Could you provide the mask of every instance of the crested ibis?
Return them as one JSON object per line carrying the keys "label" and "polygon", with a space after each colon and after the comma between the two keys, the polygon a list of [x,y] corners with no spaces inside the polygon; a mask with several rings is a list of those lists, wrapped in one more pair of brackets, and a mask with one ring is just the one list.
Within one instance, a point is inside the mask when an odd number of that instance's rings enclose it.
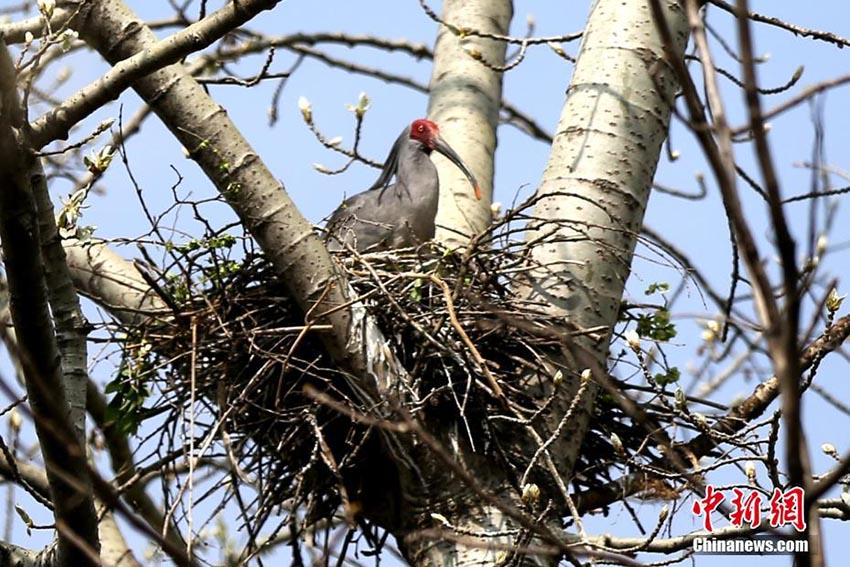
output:
{"label": "crested ibis", "polygon": [[[379,177],[370,188],[347,199],[331,216],[327,223],[328,249],[336,252],[350,246],[359,252],[385,250],[417,245],[434,238],[439,191],[439,181],[436,168],[429,157],[433,150],[443,154],[463,172],[472,185],[477,199],[481,199],[480,188],[474,176],[454,150],[440,137],[438,124],[426,119],[417,119],[404,129],[393,145]],[[394,175],[397,181],[393,184],[389,184]]]}

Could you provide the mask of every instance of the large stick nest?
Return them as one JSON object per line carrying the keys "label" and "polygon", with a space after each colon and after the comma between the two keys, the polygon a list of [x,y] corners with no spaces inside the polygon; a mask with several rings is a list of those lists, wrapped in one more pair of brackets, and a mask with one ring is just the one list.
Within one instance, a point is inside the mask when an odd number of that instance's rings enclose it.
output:
{"label": "large stick nest", "polygon": [[[128,339],[124,362],[139,360],[142,346],[145,354],[144,372],[126,373],[133,380],[158,380],[175,420],[201,406],[216,419],[197,420],[197,439],[216,438],[242,480],[257,488],[259,515],[266,517],[280,506],[304,511],[308,521],[331,517],[341,505],[356,499],[346,473],[367,465],[380,449],[374,427],[355,424],[350,418],[304,394],[308,384],[367,415],[370,411],[351,402],[351,378],[337,369],[323,348],[320,333],[331,332],[314,313],[308,315],[318,324],[305,326],[305,318],[265,259],[246,242],[244,258],[237,262],[229,261],[227,246],[184,250],[183,277],[167,279],[160,287],[176,310],[169,322],[152,322]],[[491,249],[462,254],[427,244],[417,250],[359,256],[344,254],[336,257],[362,302],[366,305],[412,379],[406,411],[424,422],[452,424],[475,451],[495,454],[520,478],[528,462],[528,454],[505,448],[499,437],[522,428],[504,417],[504,402],[494,395],[494,376],[508,399],[529,419],[553,396],[553,371],[542,362],[561,349],[570,334],[563,323],[517,297],[527,259],[521,250]],[[613,432],[628,447],[637,448],[645,439],[617,407],[603,396],[597,403],[591,432],[587,435],[573,484],[583,490],[609,480],[608,469],[620,459],[610,440]],[[551,484],[542,468],[532,478],[542,485]]]}

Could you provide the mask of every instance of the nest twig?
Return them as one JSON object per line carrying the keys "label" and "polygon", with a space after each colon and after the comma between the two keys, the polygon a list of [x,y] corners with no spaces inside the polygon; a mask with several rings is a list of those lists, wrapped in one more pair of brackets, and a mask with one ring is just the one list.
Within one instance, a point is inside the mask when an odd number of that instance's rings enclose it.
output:
{"label": "nest twig", "polygon": [[[150,345],[143,378],[162,381],[175,412],[192,411],[190,400],[206,400],[219,418],[206,429],[220,437],[226,454],[242,481],[256,487],[255,520],[262,521],[282,506],[311,523],[332,519],[342,505],[351,521],[358,505],[346,486],[345,473],[369,461],[379,445],[369,427],[356,424],[305,395],[304,386],[309,384],[341,400],[349,400],[348,377],[335,366],[323,348],[319,333],[331,332],[325,325],[305,325],[303,315],[263,257],[249,249],[241,261],[234,263],[213,247],[205,259],[193,254],[185,281],[173,279],[163,285],[180,311],[166,324],[152,322],[129,339],[125,360],[137,359],[139,345]],[[522,250],[487,247],[460,255],[431,244],[412,250],[338,258],[350,282],[375,319],[395,353],[413,379],[405,412],[461,423],[470,446],[477,451],[493,451],[495,417],[503,413],[505,398],[531,421],[552,396],[551,377],[542,362],[561,348],[570,331],[540,308],[516,295],[526,271],[517,268],[527,260]],[[609,467],[623,458],[611,444],[613,432],[628,448],[645,452],[645,434],[635,430],[621,410],[602,397],[572,482],[582,489],[609,481]],[[529,456],[513,454],[504,458],[521,474]]]}

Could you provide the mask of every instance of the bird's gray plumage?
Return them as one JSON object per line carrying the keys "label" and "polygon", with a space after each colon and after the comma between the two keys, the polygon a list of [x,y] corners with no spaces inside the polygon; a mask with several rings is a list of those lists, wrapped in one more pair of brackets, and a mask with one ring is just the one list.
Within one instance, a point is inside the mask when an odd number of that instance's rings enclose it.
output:
{"label": "bird's gray plumage", "polygon": [[[412,126],[405,128],[392,147],[382,172],[371,188],[347,199],[330,217],[327,224],[328,249],[334,251],[351,247],[359,252],[374,251],[414,246],[432,239],[435,233],[435,223],[439,194],[439,180],[436,168],[429,157],[433,148],[450,157],[467,175],[477,190],[477,182],[458,156],[441,140],[434,124],[434,148],[430,147],[424,143],[411,137],[411,128],[420,121],[415,121]],[[394,175],[397,182],[389,184]]]}

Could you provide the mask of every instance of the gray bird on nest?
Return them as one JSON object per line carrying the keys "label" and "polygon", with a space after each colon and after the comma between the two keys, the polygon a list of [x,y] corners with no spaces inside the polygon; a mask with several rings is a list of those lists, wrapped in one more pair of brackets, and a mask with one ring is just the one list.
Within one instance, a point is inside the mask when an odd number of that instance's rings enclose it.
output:
{"label": "gray bird on nest", "polygon": [[[347,199],[330,217],[326,226],[328,250],[335,251],[352,248],[358,252],[370,252],[415,246],[432,239],[434,235],[439,192],[439,180],[436,168],[429,157],[433,150],[444,155],[462,171],[472,184],[477,200],[482,198],[477,180],[455,151],[440,137],[438,124],[426,119],[417,119],[404,129],[392,147],[379,177],[370,188]],[[389,184],[395,175],[396,183]]]}

